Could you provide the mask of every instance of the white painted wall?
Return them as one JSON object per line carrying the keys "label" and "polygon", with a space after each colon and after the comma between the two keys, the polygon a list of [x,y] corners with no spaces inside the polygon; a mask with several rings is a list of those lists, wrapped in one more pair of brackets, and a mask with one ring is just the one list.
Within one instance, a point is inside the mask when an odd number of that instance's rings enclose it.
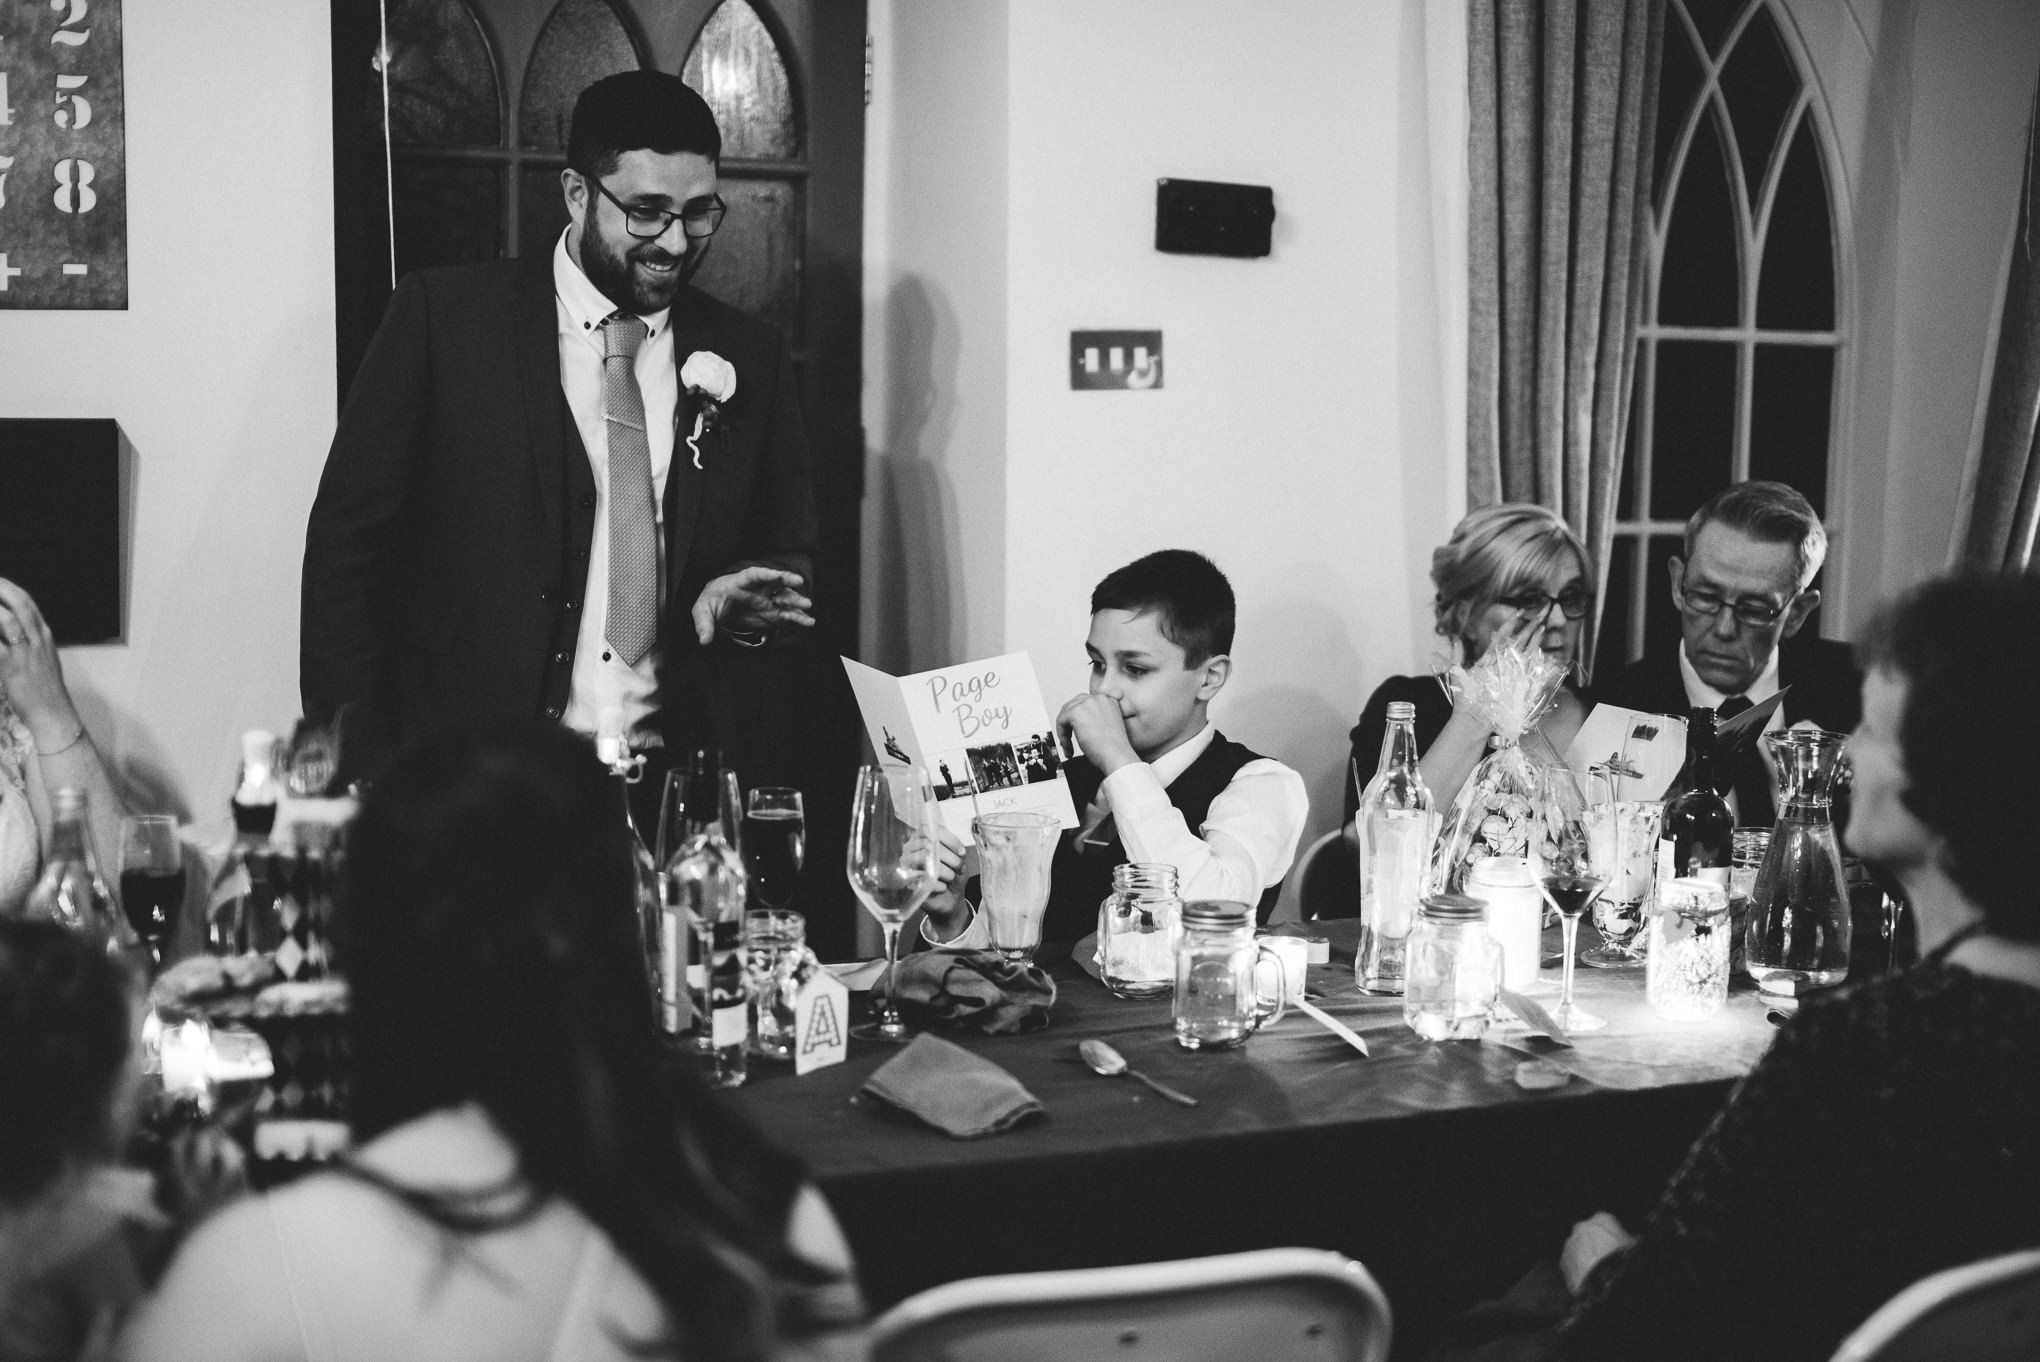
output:
{"label": "white painted wall", "polygon": [[1847,638],[1885,596],[1944,567],[1978,428],[2017,205],[2027,121],[2040,68],[2040,6],[2024,0],[1782,0],[1833,118],[1839,153],[1839,216],[1852,236],[1845,323],[1853,322],[1853,368],[1837,395],[1837,423],[1846,440],[1834,470],[1842,521],[1835,562],[1836,609],[1825,613],[1829,632]]}
{"label": "white painted wall", "polygon": [[[873,211],[867,253],[867,418],[876,455],[867,637],[882,665],[926,667],[1011,648],[1031,652],[1052,708],[1083,687],[1088,592],[1108,570],[1158,547],[1196,547],[1228,571],[1240,602],[1234,679],[1214,709],[1228,733],[1299,768],[1311,789],[1314,833],[1333,825],[1344,785],[1346,732],[1371,687],[1429,654],[1426,563],[1459,511],[1463,462],[1446,451],[1464,382],[1437,291],[1463,287],[1463,246],[1433,250],[1463,177],[1463,18],[1454,4],[1226,0],[1020,0],[972,5],[968,23],[939,0],[873,0],[879,93],[872,110]],[[1278,216],[1270,259],[1168,256],[1153,250],[1154,181],[1165,176],[1273,185]],[[1071,392],[1066,372],[1069,331],[1154,327],[1164,331],[1165,387],[1147,393]],[[1445,98],[1424,73],[1444,52]],[[1004,53],[1004,73],[984,70],[987,53]]]}
{"label": "white painted wall", "polygon": [[299,571],[305,520],[335,418],[329,23],[327,0],[217,0],[201,6],[130,0],[124,5],[130,304],[126,312],[0,312],[0,416],[115,418],[136,467],[127,643],[66,650],[65,673],[94,736],[148,805],[221,818],[243,727],[286,726],[296,717]]}

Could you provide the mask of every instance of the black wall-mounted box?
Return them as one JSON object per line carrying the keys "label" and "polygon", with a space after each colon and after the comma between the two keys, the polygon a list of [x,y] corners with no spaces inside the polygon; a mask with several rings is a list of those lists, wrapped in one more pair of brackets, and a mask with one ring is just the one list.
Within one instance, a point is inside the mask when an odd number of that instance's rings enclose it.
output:
{"label": "black wall-mounted box", "polygon": [[122,564],[121,462],[119,428],[113,419],[0,419],[0,576],[15,581],[32,595],[60,645],[106,643],[122,637]]}
{"label": "black wall-mounted box", "polygon": [[1271,187],[1175,179],[1157,180],[1155,249],[1162,252],[1204,254],[1238,257],[1265,257],[1271,253],[1271,228],[1275,215]]}

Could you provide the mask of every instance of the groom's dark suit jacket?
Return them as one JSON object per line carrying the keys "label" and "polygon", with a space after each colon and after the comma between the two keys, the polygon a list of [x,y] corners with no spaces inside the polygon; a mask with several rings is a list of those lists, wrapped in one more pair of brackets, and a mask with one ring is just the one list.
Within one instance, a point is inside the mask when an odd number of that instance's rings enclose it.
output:
{"label": "groom's dark suit jacket", "polygon": [[[300,685],[307,718],[328,719],[345,703],[360,709],[350,728],[382,746],[449,719],[493,716],[559,719],[567,704],[597,502],[588,458],[562,390],[550,251],[529,258],[417,272],[402,280],[347,398],[308,524],[303,581]],[[662,720],[671,748],[718,740],[732,673],[761,665],[760,653],[721,639],[705,648],[696,642],[689,611],[706,582],[743,564],[769,563],[812,577],[816,529],[807,446],[789,357],[776,331],[689,287],[674,300],[671,322],[676,366],[695,350],[713,351],[734,365],[738,382],[719,431],[702,438],[699,472],[684,440],[695,411],[683,388],[675,449],[664,497],[665,603],[660,622]]]}
{"label": "groom's dark suit jacket", "polygon": [[[1781,641],[1779,652],[1779,686],[1790,688],[1781,704],[1787,726],[1806,720],[1832,732],[1847,733],[1860,721],[1860,674],[1848,644],[1803,635]],[[1679,645],[1675,643],[1615,670],[1612,675],[1596,677],[1592,693],[1594,700],[1637,710],[1683,718],[1690,707],[1679,663]],[[1767,783],[1756,778],[1762,760],[1753,743],[1738,754],[1733,766],[1739,788],[1756,789]],[[1739,822],[1750,825],[1767,825],[1776,817],[1773,809],[1741,809]]]}

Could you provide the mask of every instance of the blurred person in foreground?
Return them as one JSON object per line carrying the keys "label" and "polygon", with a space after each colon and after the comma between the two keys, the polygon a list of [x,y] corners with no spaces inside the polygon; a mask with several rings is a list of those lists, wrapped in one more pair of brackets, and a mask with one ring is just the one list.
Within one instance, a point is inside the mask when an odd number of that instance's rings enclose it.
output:
{"label": "blurred person in foreground", "polygon": [[[1581,695],[1591,651],[1588,639],[1594,598],[1594,571],[1586,548],[1558,514],[1535,504],[1504,503],[1469,512],[1432,556],[1435,630],[1452,648],[1451,663],[1475,668],[1497,640],[1530,641],[1571,673],[1551,709],[1523,740],[1523,747],[1539,762],[1559,761],[1592,707]],[[1437,677],[1393,676],[1382,682],[1368,699],[1351,734],[1351,759],[1364,785],[1379,765],[1389,702],[1406,701],[1415,705],[1415,730],[1424,781],[1441,807],[1447,807],[1487,750],[1490,733],[1468,713],[1456,710]],[[1351,829],[1360,793],[1348,779],[1345,822]]]}
{"label": "blurred person in foreground", "polygon": [[19,1362],[104,1356],[118,1322],[139,1299],[168,1242],[170,1222],[157,1208],[149,1174],[115,1163],[140,1110],[139,1068],[131,1050],[133,981],[95,938],[46,921],[0,918],[0,1357]]}
{"label": "blurred person in foreground", "polygon": [[655,1028],[635,922],[629,833],[614,816],[614,793],[583,739],[550,725],[454,729],[414,744],[372,789],[353,828],[338,926],[350,960],[354,1154],[334,1168],[224,1211],[192,1237],[126,1341],[133,1358],[279,1359],[768,1358],[830,1343],[825,1333],[862,1315],[846,1246],[831,1214],[798,1165],[720,1104],[684,1060],[669,1061]]}
{"label": "blurred person in foreground", "polygon": [[81,787],[89,797],[92,836],[103,873],[112,867],[107,857],[118,850],[120,822],[126,810],[66,688],[53,634],[30,595],[17,584],[0,577],[0,916],[18,911],[33,888],[52,832],[51,795],[60,788]]}
{"label": "blurred person in foreground", "polygon": [[1873,624],[1863,648],[1862,719],[1849,743],[1856,784],[1848,831],[1852,846],[1904,886],[1926,955],[1914,969],[1809,996],[1694,1147],[1635,1240],[1605,1213],[1576,1226],[1555,1274],[1532,1272],[1504,1303],[1468,1317],[1523,1322],[1577,1294],[1555,1335],[1517,1336],[1454,1357],[1828,1359],[1847,1334],[1904,1287],[1938,1270],[2040,1243],[2040,908],[2026,848],[2040,819],[2040,712],[2031,703],[2030,678],[2040,671],[2040,580],[2016,575],[1935,580],[1902,598]]}

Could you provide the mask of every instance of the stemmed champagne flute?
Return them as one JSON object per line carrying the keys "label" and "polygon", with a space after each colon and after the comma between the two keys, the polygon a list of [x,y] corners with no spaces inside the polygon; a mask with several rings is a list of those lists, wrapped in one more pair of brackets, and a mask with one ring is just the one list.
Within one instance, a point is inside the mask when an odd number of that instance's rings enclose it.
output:
{"label": "stemmed champagne flute", "polygon": [[854,1028],[851,1034],[861,1039],[900,1042],[912,1037],[896,1009],[898,938],[903,921],[929,897],[937,882],[935,804],[931,782],[921,768],[889,764],[866,764],[859,770],[846,861],[846,873],[853,892],[879,922],[885,934],[887,965],[885,1002],[877,1020]]}
{"label": "stemmed champagne flute", "polygon": [[1585,812],[1587,803],[1571,770],[1562,764],[1545,767],[1540,777],[1540,816],[1544,841],[1542,882],[1545,895],[1562,917],[1563,940],[1561,999],[1553,1017],[1568,1032],[1600,1029],[1607,1024],[1604,1018],[1576,1006],[1573,997],[1579,919],[1607,882],[1597,870],[1591,851]]}
{"label": "stemmed champagne flute", "polygon": [[762,786],[749,790],[743,819],[743,850],[750,877],[750,891],[753,905],[780,911],[791,906],[804,860],[804,811],[801,791],[792,787]]}

